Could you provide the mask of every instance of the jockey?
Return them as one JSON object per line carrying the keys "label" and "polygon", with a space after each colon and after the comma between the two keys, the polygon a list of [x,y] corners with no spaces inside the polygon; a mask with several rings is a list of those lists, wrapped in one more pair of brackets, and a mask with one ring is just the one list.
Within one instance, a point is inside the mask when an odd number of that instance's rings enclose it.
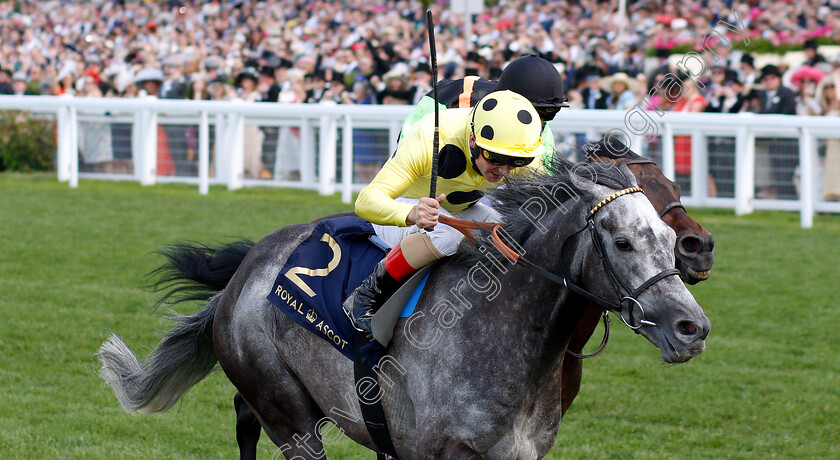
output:
{"label": "jockey", "polygon": [[[561,75],[549,61],[534,55],[526,55],[510,62],[503,70],[498,82],[472,76],[457,80],[447,80],[439,82],[439,110],[450,108],[465,108],[474,107],[478,101],[491,92],[499,90],[510,90],[526,97],[536,109],[543,125],[542,138],[546,152],[555,152],[554,136],[548,125],[560,109],[570,107],[566,103],[564,85]],[[416,122],[434,110],[433,91],[424,96],[404,121],[401,132],[406,134]]]}
{"label": "jockey", "polygon": [[344,309],[356,329],[369,333],[371,317],[387,299],[413,273],[429,263],[455,253],[463,235],[452,227],[437,222],[440,213],[465,219],[498,222],[501,218],[492,208],[476,202],[484,195],[483,190],[499,185],[507,176],[520,174],[529,168],[542,169],[541,161],[532,161],[545,152],[540,135],[542,129],[537,112],[527,98],[506,89],[488,94],[472,109],[451,109],[440,113],[440,128],[439,177],[437,189],[441,194],[436,198],[429,198],[433,152],[434,115],[428,115],[411,127],[400,142],[393,157],[388,160],[372,182],[360,192],[355,205],[356,214],[373,223],[376,235],[393,247],[370,276],[343,303]]}

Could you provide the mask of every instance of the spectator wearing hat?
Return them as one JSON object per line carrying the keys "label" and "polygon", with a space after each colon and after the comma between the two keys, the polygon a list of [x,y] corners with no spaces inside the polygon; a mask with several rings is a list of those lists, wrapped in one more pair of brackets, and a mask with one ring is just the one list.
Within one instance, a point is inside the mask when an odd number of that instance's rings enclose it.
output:
{"label": "spectator wearing hat", "polygon": [[[823,181],[823,199],[840,202],[840,140],[836,139],[825,140],[825,157]],[[821,81],[817,88],[817,97],[821,105],[821,110],[824,116],[840,117],[840,66]]]}
{"label": "spectator wearing hat", "polygon": [[22,71],[16,71],[12,76],[12,83],[11,83],[13,91],[12,94],[17,95],[37,95],[37,93],[32,93],[28,86],[28,79],[26,73]]}
{"label": "spectator wearing hat", "polygon": [[160,88],[163,83],[164,77],[163,73],[159,69],[145,68],[140,70],[135,77],[134,82],[143,93],[142,95],[158,97],[160,92]]}
{"label": "spectator wearing hat", "polygon": [[257,86],[259,82],[259,73],[252,67],[248,67],[244,69],[236,76],[234,85],[236,87],[239,98],[247,102],[255,102],[260,100],[261,96],[257,90]]}
{"label": "spectator wearing hat", "polygon": [[[756,155],[756,185],[760,190],[758,196],[762,198],[775,199],[781,196],[785,198],[796,198],[796,192],[793,181],[793,174],[798,162],[798,155],[791,154],[798,151],[798,139],[774,139],[767,150],[757,148]],[[763,90],[758,91],[758,96],[761,114],[775,114],[796,115],[796,93],[781,84],[781,72],[776,65],[767,65],[762,68],[761,79]]]}
{"label": "spectator wearing hat", "polygon": [[[270,102],[274,103],[278,102],[281,89],[275,80],[276,68],[267,64],[262,64],[259,69],[259,75],[258,79],[257,90],[260,94],[259,102]],[[279,132],[279,128],[272,126],[262,126],[260,129],[263,135],[262,150],[262,162],[267,165],[275,161],[277,149]]]}
{"label": "spectator wearing hat", "polygon": [[[159,97],[161,87],[164,80],[164,75],[159,69],[149,68],[144,68],[139,71],[135,77],[135,83],[140,89],[139,95],[150,97]],[[175,175],[175,165],[172,158],[168,136],[162,125],[158,124],[158,128],[157,132],[158,136],[157,142],[158,146],[157,165],[156,174],[162,176]]]}
{"label": "spectator wearing hat", "polygon": [[305,76],[306,96],[305,103],[319,103],[323,97],[326,90],[326,79],[324,71],[316,70],[316,71]]}
{"label": "spectator wearing hat", "polygon": [[740,80],[744,87],[745,92],[748,93],[754,89],[758,81],[756,70],[754,64],[754,58],[749,54],[744,53],[741,58],[739,67],[740,75]]}
{"label": "spectator wearing hat", "polygon": [[588,109],[607,109],[608,105],[609,93],[601,90],[600,84],[601,76],[599,69],[593,67],[586,70],[584,74],[583,83],[583,88],[580,92],[583,104],[583,108]]}
{"label": "spectator wearing hat", "polygon": [[164,60],[162,67],[163,69],[163,74],[165,78],[161,88],[159,96],[163,99],[187,99],[190,95],[189,81],[182,73],[180,62],[177,57],[171,57]]}
{"label": "spectator wearing hat", "polygon": [[805,65],[793,72],[791,78],[791,84],[795,87],[798,92],[796,107],[796,115],[822,115],[822,108],[816,94],[817,84],[825,77],[825,73],[814,67]]}
{"label": "spectator wearing hat", "polygon": [[384,83],[380,85],[382,89],[377,92],[377,100],[383,104],[396,105],[406,105],[410,103],[414,95],[413,89],[409,87],[408,79],[401,69],[396,68],[383,76]]}
{"label": "spectator wearing hat", "polygon": [[205,58],[202,64],[208,83],[220,77],[225,78],[221,69],[222,59],[218,56],[212,55]]}
{"label": "spectator wearing hat", "polygon": [[279,85],[277,84],[275,75],[276,71],[275,67],[264,65],[260,67],[258,82],[258,89],[261,95],[261,101],[266,102],[278,102],[279,96],[281,89]]}
{"label": "spectator wearing hat", "polygon": [[236,98],[236,91],[223,76],[218,76],[208,81],[207,89],[211,100],[218,101],[228,100]]}
{"label": "spectator wearing hat", "polygon": [[792,115],[796,113],[796,94],[790,89],[781,84],[781,70],[776,66],[771,64],[762,68],[761,80],[764,90],[759,92],[759,97],[761,105],[760,113],[765,114],[783,114]]}
{"label": "spectator wearing hat", "polygon": [[743,87],[739,79],[736,71],[722,67],[712,68],[711,89],[707,97],[708,103],[704,112],[719,113],[739,113],[744,107],[746,98],[742,91]]}
{"label": "spectator wearing hat", "polygon": [[428,64],[424,63],[418,63],[413,70],[411,78],[411,84],[413,92],[411,105],[416,105],[428,93],[433,90],[431,70]]}
{"label": "spectator wearing hat", "polygon": [[[244,128],[244,168],[245,176],[249,178],[271,178],[271,174],[264,165],[262,157],[263,144],[265,137],[258,125],[246,124]],[[246,102],[257,102],[261,100],[261,96],[257,88],[259,81],[259,73],[252,67],[247,67],[236,76],[235,83],[238,90],[238,94],[239,98]]]}
{"label": "spectator wearing hat", "polygon": [[599,84],[601,89],[609,94],[607,101],[607,108],[617,110],[628,110],[633,108],[637,103],[637,98],[636,93],[638,92],[640,85],[639,81],[622,72],[620,72],[600,80]]}
{"label": "spectator wearing hat", "polygon": [[[709,164],[710,184],[708,188],[709,196],[734,197],[735,143],[735,139],[732,137],[708,136],[707,149],[709,156]],[[717,113],[738,113],[743,110],[746,104],[746,97],[743,91],[743,87],[735,70],[720,68],[722,72],[713,73],[711,80],[714,87],[708,96],[708,103],[704,112]]]}
{"label": "spectator wearing hat", "polygon": [[822,62],[826,62],[825,57],[820,54],[817,49],[817,42],[813,39],[809,39],[804,42],[803,47],[803,51],[806,57],[806,59],[803,65],[813,67]]}

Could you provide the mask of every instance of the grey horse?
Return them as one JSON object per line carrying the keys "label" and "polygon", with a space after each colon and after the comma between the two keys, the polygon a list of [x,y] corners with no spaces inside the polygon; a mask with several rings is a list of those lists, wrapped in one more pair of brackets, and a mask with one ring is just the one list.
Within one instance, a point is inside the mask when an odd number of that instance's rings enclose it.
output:
{"label": "grey horse", "polygon": [[[397,324],[399,330],[376,369],[383,391],[368,397],[381,400],[399,459],[463,458],[528,459],[544,457],[555,440],[562,414],[560,400],[563,365],[569,340],[590,302],[587,297],[520,264],[501,263],[484,245],[474,248],[465,243],[458,255],[440,264],[430,277],[415,314]],[[287,458],[324,458],[323,446],[345,436],[371,449],[375,448],[360,416],[351,363],[329,344],[296,325],[265,299],[290,252],[311,233],[314,223],[285,226],[254,245],[227,286],[195,314],[178,318],[178,324],[143,362],[114,334],[99,350],[103,376],[127,411],[163,412],[213,369],[217,361],[269,436]],[[642,193],[628,193],[636,183],[626,166],[578,165],[572,168],[557,161],[551,174],[516,181],[494,193],[497,207],[505,218],[505,232],[531,263],[612,304],[631,305],[624,320],[658,348],[664,362],[682,363],[702,353],[711,323],[673,270],[675,234],[659,217]],[[546,197],[540,214],[522,212],[539,196]]]}

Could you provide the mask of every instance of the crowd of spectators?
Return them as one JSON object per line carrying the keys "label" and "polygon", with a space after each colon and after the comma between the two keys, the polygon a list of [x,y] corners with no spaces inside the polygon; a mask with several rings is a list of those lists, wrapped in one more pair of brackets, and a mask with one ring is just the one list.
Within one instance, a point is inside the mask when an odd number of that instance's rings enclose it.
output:
{"label": "crowd of spectators", "polygon": [[[66,0],[30,1],[0,2],[0,94],[66,94],[91,97],[132,97],[145,94],[172,99],[239,99],[264,102],[366,104],[414,104],[432,88],[424,10],[422,2],[403,0],[348,0],[340,2],[301,0],[170,1],[98,0],[79,2]],[[572,108],[626,110],[638,104],[655,103],[658,109],[679,112],[752,112],[838,116],[840,101],[836,88],[840,81],[840,55],[826,59],[817,52],[816,39],[840,42],[840,0],[804,0],[795,2],[712,0],[667,1],[649,0],[628,2],[626,22],[618,13],[618,0],[544,1],[500,0],[474,17],[467,40],[465,16],[438,4],[432,6],[437,24],[438,78],[459,78],[470,74],[497,80],[505,63],[521,55],[536,54],[556,64],[567,84],[567,95]],[[701,87],[686,78],[681,98],[672,102],[662,97],[644,99],[651,87],[671,73],[679,75],[668,55],[675,46],[696,45],[715,26],[729,42],[766,40],[775,45],[804,45],[806,62],[793,68],[785,62],[756,68],[753,55],[714,43],[718,60],[710,62]],[[719,29],[720,19],[734,26],[728,30]],[[657,50],[653,67],[647,50]]]}
{"label": "crowd of spectators", "polygon": [[[424,8],[418,1],[352,0],[341,2],[291,0],[194,2],[190,1],[145,2],[134,0],[76,2],[57,0],[0,2],[0,94],[65,94],[134,97],[148,80],[159,82],[161,98],[192,99],[230,99],[247,93],[250,100],[314,103],[329,99],[338,103],[414,103],[430,89],[431,77],[428,64]],[[433,5],[438,26],[439,78],[457,78],[471,73],[495,80],[506,62],[523,54],[537,54],[557,64],[567,79],[572,106],[610,108],[628,105],[631,95],[612,94],[613,89],[622,86],[640,96],[656,77],[645,69],[645,51],[657,48],[659,58],[666,58],[671,47],[693,43],[721,19],[742,27],[750,39],[764,38],[775,44],[798,44],[821,36],[840,41],[840,3],[836,0],[810,0],[798,2],[696,0],[685,2],[645,1],[629,2],[627,23],[622,29],[617,0],[561,1],[499,1],[474,18],[470,40],[464,40],[465,16]],[[755,82],[739,68],[733,68],[740,85],[749,90]],[[623,29],[627,46],[622,50],[616,37]],[[811,111],[819,104],[802,101]],[[751,109],[751,100],[739,107]],[[707,92],[702,96],[720,97]],[[242,87],[254,83],[252,90]]]}

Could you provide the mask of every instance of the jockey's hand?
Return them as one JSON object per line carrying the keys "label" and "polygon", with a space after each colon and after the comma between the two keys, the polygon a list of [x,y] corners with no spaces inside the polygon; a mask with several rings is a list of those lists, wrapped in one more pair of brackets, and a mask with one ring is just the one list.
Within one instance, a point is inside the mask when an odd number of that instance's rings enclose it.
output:
{"label": "jockey's hand", "polygon": [[417,205],[410,212],[406,220],[407,225],[416,225],[421,228],[433,228],[438,222],[438,217],[440,213],[440,205],[446,198],[445,194],[441,194],[436,198],[422,197]]}

